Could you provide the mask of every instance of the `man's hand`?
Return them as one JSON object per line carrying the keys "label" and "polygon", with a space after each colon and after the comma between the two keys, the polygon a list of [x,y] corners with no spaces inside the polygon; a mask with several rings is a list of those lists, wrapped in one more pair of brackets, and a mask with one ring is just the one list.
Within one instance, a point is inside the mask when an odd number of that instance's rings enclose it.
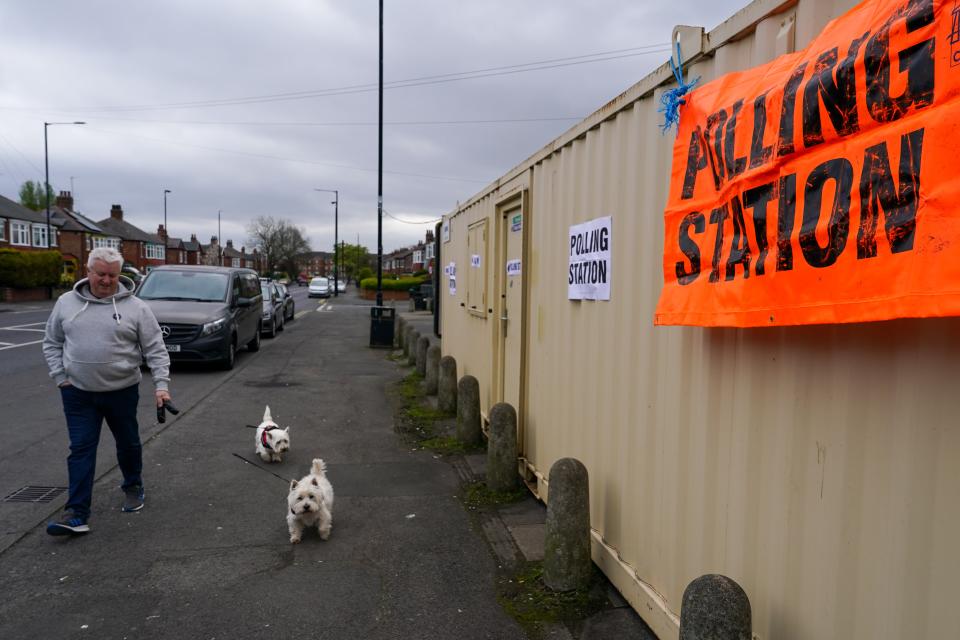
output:
{"label": "man's hand", "polygon": [[157,408],[161,408],[165,400],[170,402],[171,398],[170,393],[166,390],[156,390],[155,394],[156,400],[156,404]]}

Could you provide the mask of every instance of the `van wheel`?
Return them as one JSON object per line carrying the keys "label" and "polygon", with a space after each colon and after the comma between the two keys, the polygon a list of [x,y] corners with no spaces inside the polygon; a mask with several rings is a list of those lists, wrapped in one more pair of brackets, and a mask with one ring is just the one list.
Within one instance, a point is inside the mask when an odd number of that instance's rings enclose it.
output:
{"label": "van wheel", "polygon": [[254,337],[247,343],[247,350],[250,352],[256,352],[260,350],[261,344],[261,339],[262,323],[258,321],[258,323]]}
{"label": "van wheel", "polygon": [[228,348],[221,363],[221,368],[224,370],[231,370],[235,367],[237,350],[236,335],[232,336],[232,337]]}

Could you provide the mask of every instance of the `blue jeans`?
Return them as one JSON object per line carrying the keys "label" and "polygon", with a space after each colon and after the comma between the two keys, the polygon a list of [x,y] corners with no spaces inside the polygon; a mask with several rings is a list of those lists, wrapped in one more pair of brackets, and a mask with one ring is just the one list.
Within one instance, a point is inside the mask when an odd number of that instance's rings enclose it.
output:
{"label": "blue jeans", "polygon": [[139,397],[138,384],[120,390],[105,392],[88,392],[69,385],[60,388],[70,441],[70,453],[68,457],[69,491],[66,509],[83,518],[88,518],[90,514],[97,453],[102,424],[105,419],[115,439],[118,463],[123,476],[123,488],[142,485],[142,448],[136,414]]}

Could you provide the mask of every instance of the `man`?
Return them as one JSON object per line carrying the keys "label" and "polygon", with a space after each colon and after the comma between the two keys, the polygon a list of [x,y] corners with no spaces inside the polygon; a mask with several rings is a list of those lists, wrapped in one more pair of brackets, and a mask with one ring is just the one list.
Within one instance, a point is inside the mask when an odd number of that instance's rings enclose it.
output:
{"label": "man", "polygon": [[88,532],[97,450],[102,423],[105,419],[115,439],[118,463],[123,476],[123,512],[138,512],[143,506],[142,451],[136,414],[139,397],[140,367],[143,356],[152,373],[157,408],[169,399],[169,359],[158,323],[149,307],[133,294],[133,281],[120,275],[123,259],[120,253],[110,247],[91,250],[88,261],[88,277],[76,283],[73,290],[59,297],[46,324],[43,351],[52,377],[60,389],[70,439],[70,453],[68,457],[69,495],[62,518],[47,525],[49,535],[74,535]]}

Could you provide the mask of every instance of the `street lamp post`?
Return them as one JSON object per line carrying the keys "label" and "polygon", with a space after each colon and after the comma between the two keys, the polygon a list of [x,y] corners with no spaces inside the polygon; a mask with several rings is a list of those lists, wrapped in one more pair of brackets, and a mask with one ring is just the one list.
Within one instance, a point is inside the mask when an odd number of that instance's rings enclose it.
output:
{"label": "street lamp post", "polygon": [[44,144],[45,166],[45,183],[44,183],[46,207],[46,231],[48,247],[49,249],[52,241],[50,222],[50,205],[49,166],[48,143],[48,135],[47,130],[50,125],[83,125],[87,123],[80,121],[75,121],[73,122],[44,122]]}
{"label": "street lamp post", "polygon": [[325,192],[331,192],[335,194],[335,200],[333,203],[335,206],[335,223],[334,262],[334,296],[338,298],[338,288],[337,284],[338,280],[338,190],[320,189],[315,187],[314,191]]}
{"label": "street lamp post", "polygon": [[164,229],[169,237],[169,232],[167,222],[167,194],[171,193],[171,190],[167,189],[164,189]]}

